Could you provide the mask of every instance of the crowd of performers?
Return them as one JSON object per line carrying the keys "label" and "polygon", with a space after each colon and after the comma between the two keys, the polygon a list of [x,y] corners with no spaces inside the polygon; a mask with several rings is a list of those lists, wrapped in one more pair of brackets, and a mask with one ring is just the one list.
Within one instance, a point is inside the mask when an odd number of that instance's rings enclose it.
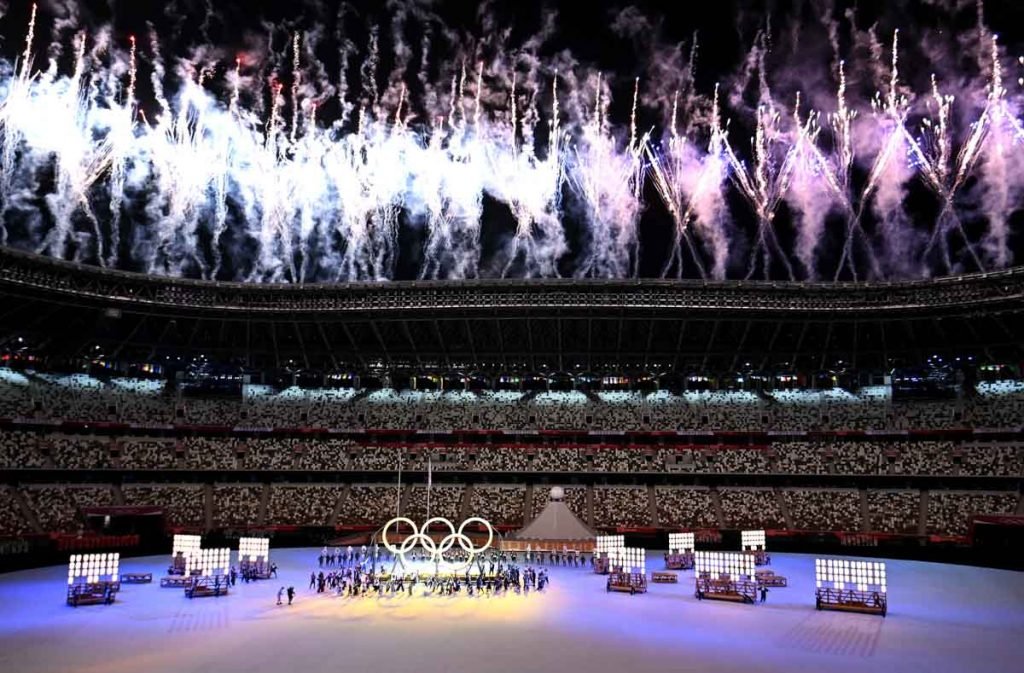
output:
{"label": "crowd of performers", "polygon": [[[493,550],[472,556],[467,552],[458,548],[446,551],[443,556],[443,565],[459,567],[457,571],[444,572],[436,565],[431,566],[432,556],[424,550],[410,550],[401,560],[375,544],[372,548],[323,549],[318,558],[320,570],[311,572],[308,589],[340,596],[377,596],[401,594],[413,595],[414,591],[421,590],[424,595],[497,595],[508,593],[527,594],[531,591],[543,591],[550,581],[547,570],[530,565],[548,563],[567,566],[582,567],[587,561],[580,553],[567,550],[563,552],[509,552]],[[405,567],[405,562],[428,564],[423,570]],[[520,558],[527,566],[521,567]]]}
{"label": "crowd of performers", "polygon": [[[526,564],[575,567],[586,567],[588,559],[581,551],[564,548],[560,551],[528,550],[524,552],[511,552],[492,550],[483,556],[492,570],[495,565],[518,564],[521,556]],[[319,568],[339,567],[343,568],[385,565],[394,562],[395,558],[391,553],[375,544],[370,548],[364,545],[359,550],[349,546],[345,549],[324,547],[318,556]],[[445,562],[463,563],[468,560],[468,553],[457,547],[444,553]],[[430,560],[430,555],[425,550],[415,549],[406,554],[407,560],[420,562]],[[593,556],[589,556],[589,564],[592,568],[594,561]]]}
{"label": "crowd of performers", "polygon": [[376,572],[355,566],[334,571],[311,573],[309,588],[321,593],[330,592],[337,596],[355,597],[406,594],[410,596],[420,587],[424,595],[458,595],[464,590],[468,596],[478,595],[497,595],[510,592],[528,594],[531,590],[543,591],[550,582],[546,570],[510,565],[501,567],[493,572],[472,574],[468,569],[464,574],[436,575],[414,572],[402,573]]}

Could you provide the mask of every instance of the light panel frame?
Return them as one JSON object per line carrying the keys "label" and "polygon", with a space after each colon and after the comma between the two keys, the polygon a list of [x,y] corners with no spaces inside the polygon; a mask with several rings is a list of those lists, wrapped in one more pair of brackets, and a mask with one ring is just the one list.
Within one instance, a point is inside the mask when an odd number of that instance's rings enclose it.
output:
{"label": "light panel frame", "polygon": [[230,571],[231,548],[211,548],[209,549],[202,549],[198,556],[192,558],[194,565],[189,570],[195,570],[199,571],[199,575],[206,577],[215,576],[228,575]]}
{"label": "light panel frame", "polygon": [[261,560],[264,562],[269,562],[269,538],[257,537],[241,537],[239,540],[239,562],[246,561],[251,562]]}
{"label": "light panel frame", "polygon": [[669,533],[669,549],[670,553],[682,553],[693,552],[695,549],[695,534],[691,532],[689,533]]}
{"label": "light panel frame", "polygon": [[824,558],[816,558],[815,563],[815,583],[817,589],[831,589],[843,591],[877,592],[883,594],[887,594],[887,574],[886,563],[881,561],[866,561]]}
{"label": "light panel frame", "polygon": [[626,573],[633,573],[646,574],[646,550],[642,548],[619,547],[609,552],[609,560],[612,567]]}
{"label": "light panel frame", "polygon": [[172,551],[172,563],[180,551],[185,560],[186,570],[190,572],[193,562],[190,560],[198,556],[202,547],[202,535],[175,534],[173,538]]}
{"label": "light panel frame", "polygon": [[745,551],[766,551],[766,539],[764,530],[746,530],[741,532],[741,549]]}
{"label": "light panel frame", "polygon": [[67,582],[69,586],[77,584],[95,584],[102,581],[113,582],[118,582],[120,578],[119,571],[120,553],[98,553],[96,554],[75,554],[70,556],[68,566],[68,578]]}
{"label": "light panel frame", "polygon": [[708,573],[713,579],[724,575],[734,580],[751,579],[755,577],[755,560],[751,555],[740,552],[728,552],[696,551],[694,558],[695,572],[698,576],[702,573]]}
{"label": "light panel frame", "polygon": [[615,550],[625,547],[625,535],[605,535],[603,536],[596,536],[595,541],[595,552],[599,554],[609,554]]}

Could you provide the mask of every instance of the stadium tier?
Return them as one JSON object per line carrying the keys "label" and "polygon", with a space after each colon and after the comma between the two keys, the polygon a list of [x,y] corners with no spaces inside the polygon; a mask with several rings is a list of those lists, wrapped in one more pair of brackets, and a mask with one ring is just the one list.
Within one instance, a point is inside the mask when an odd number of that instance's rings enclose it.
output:
{"label": "stadium tier", "polygon": [[628,374],[732,375],[739,371],[799,373],[809,376],[839,368],[865,372],[925,364],[928,355],[973,356],[999,362],[1019,363],[1024,339],[1024,272],[1020,269],[911,282],[835,283],[634,280],[630,281],[572,280],[430,282],[282,285],[208,282],[155,277],[84,266],[0,248],[0,297],[10,318],[3,323],[5,335],[45,349],[49,358],[77,358],[89,349],[124,362],[174,361],[202,354],[216,363],[241,359],[246,366],[264,370],[287,366],[360,375],[382,368],[394,376],[496,374]]}
{"label": "stadium tier", "polygon": [[518,528],[540,513],[551,484],[563,484],[567,507],[594,529],[639,531],[765,529],[777,534],[825,533],[853,541],[880,538],[970,540],[977,517],[1018,513],[1024,464],[1024,383],[1020,379],[1024,274],[1020,270],[908,283],[592,282],[536,281],[276,286],[177,280],[90,268],[0,248],[0,291],[10,316],[1,329],[6,366],[0,367],[0,462],[4,536],[79,532],[90,528],[90,514],[123,507],[156,511],[172,530],[358,530],[380,525],[399,510],[420,515],[429,513],[454,519],[481,512],[502,529]]}

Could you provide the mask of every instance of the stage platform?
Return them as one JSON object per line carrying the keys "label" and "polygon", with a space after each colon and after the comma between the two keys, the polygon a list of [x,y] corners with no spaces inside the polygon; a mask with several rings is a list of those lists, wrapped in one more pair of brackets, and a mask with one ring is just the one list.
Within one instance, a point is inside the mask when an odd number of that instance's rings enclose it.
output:
{"label": "stage platform", "polygon": [[[966,671],[981,673],[1018,670],[1024,655],[1024,573],[889,560],[889,617],[814,610],[814,556],[773,554],[772,570],[790,579],[788,589],[769,592],[767,603],[750,606],[698,600],[693,595],[693,571],[679,571],[679,584],[649,584],[648,594],[639,599],[605,591],[607,578],[584,568],[548,567],[551,583],[542,594],[489,596],[335,597],[308,589],[310,571],[316,566],[317,549],[273,549],[280,579],[248,584],[239,581],[228,596],[208,601],[188,600],[182,591],[161,590],[157,584],[123,586],[114,605],[78,610],[65,606],[66,566],[0,575],[0,670],[21,673],[200,673],[254,673],[331,668],[365,671],[463,671],[467,673],[566,672],[773,671],[792,673],[887,671],[940,673]],[[164,573],[167,556],[121,560],[121,572]],[[276,593],[280,585],[297,588],[295,605],[276,606]]]}

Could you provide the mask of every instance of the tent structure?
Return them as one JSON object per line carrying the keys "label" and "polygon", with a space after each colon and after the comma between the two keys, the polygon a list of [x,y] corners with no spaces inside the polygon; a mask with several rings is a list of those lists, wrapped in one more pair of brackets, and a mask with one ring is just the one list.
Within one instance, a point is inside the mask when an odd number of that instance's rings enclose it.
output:
{"label": "tent structure", "polygon": [[548,503],[538,516],[510,537],[519,540],[544,541],[568,541],[591,540],[595,539],[595,533],[575,516],[563,500],[564,494],[562,487],[553,487]]}

